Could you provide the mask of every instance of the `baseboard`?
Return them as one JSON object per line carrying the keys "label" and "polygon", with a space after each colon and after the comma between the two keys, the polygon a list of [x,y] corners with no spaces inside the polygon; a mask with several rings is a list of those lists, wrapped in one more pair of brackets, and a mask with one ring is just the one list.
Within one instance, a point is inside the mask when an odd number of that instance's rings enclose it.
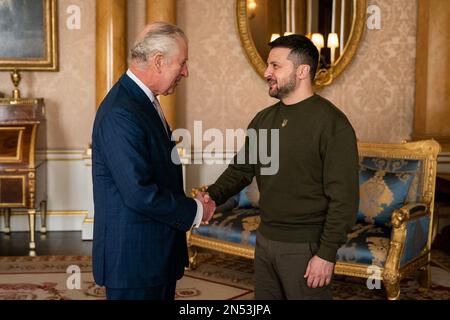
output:
{"label": "baseboard", "polygon": [[[47,231],[80,231],[83,222],[86,217],[87,213],[86,211],[74,211],[58,212],[54,211],[48,213],[46,220]],[[29,231],[29,221],[27,211],[13,211],[10,218],[10,226],[11,232],[25,231]],[[35,230],[40,232],[41,224],[41,218],[40,214],[36,214],[35,225]],[[5,220],[3,214],[0,223],[0,232],[4,232]]]}

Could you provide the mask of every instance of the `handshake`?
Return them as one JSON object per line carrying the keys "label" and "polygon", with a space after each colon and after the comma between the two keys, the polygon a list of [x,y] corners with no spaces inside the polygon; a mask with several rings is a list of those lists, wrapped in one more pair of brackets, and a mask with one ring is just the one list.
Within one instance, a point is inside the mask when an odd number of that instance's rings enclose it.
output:
{"label": "handshake", "polygon": [[210,219],[211,219],[215,211],[216,207],[215,201],[211,199],[208,193],[204,192],[198,192],[195,197],[198,200],[202,203],[203,207],[203,211],[202,224],[208,224]]}

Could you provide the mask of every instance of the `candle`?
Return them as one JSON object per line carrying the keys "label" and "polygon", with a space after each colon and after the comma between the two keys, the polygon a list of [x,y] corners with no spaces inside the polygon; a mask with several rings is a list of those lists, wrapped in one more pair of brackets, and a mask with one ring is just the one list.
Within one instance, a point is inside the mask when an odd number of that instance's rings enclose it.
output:
{"label": "candle", "polygon": [[335,62],[335,51],[339,46],[339,42],[337,33],[329,33],[328,36],[327,43],[327,47],[330,48],[330,54],[331,52],[330,58],[332,66]]}

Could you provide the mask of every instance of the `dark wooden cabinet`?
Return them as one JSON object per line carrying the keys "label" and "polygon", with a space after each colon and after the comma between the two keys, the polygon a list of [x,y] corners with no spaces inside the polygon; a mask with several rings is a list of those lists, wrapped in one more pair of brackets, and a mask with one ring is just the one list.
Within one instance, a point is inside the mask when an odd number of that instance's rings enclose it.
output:
{"label": "dark wooden cabinet", "polygon": [[35,220],[36,210],[41,212],[41,233],[46,233],[46,203],[47,199],[46,192],[46,133],[45,108],[43,99],[20,99],[16,100],[6,99],[0,99],[0,209],[4,212],[5,224],[4,233],[10,233],[10,217],[12,208],[25,210],[28,216],[30,239],[29,247],[31,255],[35,249]]}

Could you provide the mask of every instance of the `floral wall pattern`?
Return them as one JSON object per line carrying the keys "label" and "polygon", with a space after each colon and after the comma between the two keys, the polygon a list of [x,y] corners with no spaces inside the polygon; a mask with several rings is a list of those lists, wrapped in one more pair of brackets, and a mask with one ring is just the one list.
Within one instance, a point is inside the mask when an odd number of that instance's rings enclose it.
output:
{"label": "floral wall pattern", "polygon": [[[275,101],[267,95],[265,84],[247,61],[238,36],[235,12],[235,0],[178,0],[178,23],[186,32],[190,40],[189,62],[190,76],[182,82],[177,90],[177,108],[178,126],[192,130],[194,120],[203,120],[203,129],[217,128],[223,131],[227,128],[245,128],[255,114]],[[369,4],[377,4],[381,10],[381,30],[367,30],[354,60],[332,86],[318,92],[333,102],[346,113],[353,125],[360,140],[371,141],[397,142],[409,138],[412,130],[414,105],[416,34],[417,15],[417,0],[369,0]],[[45,97],[47,112],[48,145],[50,149],[83,149],[90,141],[91,130],[96,108],[95,103],[95,2],[88,0],[58,0],[58,15],[60,72],[23,72],[20,88],[24,96]],[[144,23],[145,0],[132,0],[128,6],[128,37],[132,38],[141,28]],[[68,30],[66,26],[66,7],[73,4],[81,8],[81,30]],[[0,72],[0,91],[8,95],[13,88],[8,72]],[[129,47],[133,40],[129,39],[123,43]]]}
{"label": "floral wall pattern", "polygon": [[[381,12],[381,30],[366,30],[355,58],[333,85],[318,92],[344,111],[352,123],[360,140],[369,141],[396,142],[409,138],[412,130],[414,105],[417,2],[409,0],[390,1],[386,0],[369,0],[369,4],[379,5]],[[190,40],[189,64],[190,76],[178,91],[179,125],[192,129],[194,120],[203,120],[203,128],[245,128],[255,114],[275,101],[268,96],[264,81],[255,72],[246,58],[239,39],[236,23],[234,0],[178,0],[178,23],[186,32]]]}

